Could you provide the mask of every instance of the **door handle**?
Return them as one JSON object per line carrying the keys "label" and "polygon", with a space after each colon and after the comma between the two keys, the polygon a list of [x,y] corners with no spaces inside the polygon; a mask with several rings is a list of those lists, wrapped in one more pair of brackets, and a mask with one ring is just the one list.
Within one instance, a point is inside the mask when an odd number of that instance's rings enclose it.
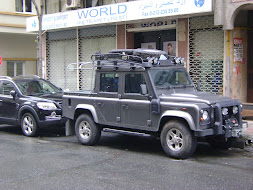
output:
{"label": "door handle", "polygon": [[127,110],[128,109],[128,105],[122,105],[123,108]]}

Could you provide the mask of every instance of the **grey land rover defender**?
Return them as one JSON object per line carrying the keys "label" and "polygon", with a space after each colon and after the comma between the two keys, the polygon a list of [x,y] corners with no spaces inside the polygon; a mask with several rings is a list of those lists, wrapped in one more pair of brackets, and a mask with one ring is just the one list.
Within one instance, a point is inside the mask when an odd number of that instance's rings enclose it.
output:
{"label": "grey land rover defender", "polygon": [[202,137],[212,144],[219,144],[228,147],[238,138],[242,135],[242,106],[239,100],[235,100],[231,98],[198,91],[195,87],[185,67],[183,58],[175,57],[169,57],[165,52],[157,50],[150,50],[137,49],[133,50],[113,50],[107,54],[96,54],[91,57],[96,68],[95,83],[94,90],[88,91],[66,92],[63,98],[63,116],[69,118],[69,126],[75,129],[76,136],[81,143],[87,145],[94,145],[99,141],[103,128],[151,134],[160,137],[161,144],[166,154],[171,157],[181,159],[187,158],[195,152],[197,144],[198,137]]}

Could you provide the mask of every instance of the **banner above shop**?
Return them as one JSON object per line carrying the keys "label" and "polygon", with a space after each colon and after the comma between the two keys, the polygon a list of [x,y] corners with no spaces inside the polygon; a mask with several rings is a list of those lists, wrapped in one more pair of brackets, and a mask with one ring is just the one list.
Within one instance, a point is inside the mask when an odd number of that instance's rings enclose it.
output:
{"label": "banner above shop", "polygon": [[[123,3],[94,7],[63,12],[62,13],[48,14],[43,16],[42,25],[42,30],[50,30],[64,28],[83,26],[93,25],[100,24],[117,23],[131,21],[141,20],[155,18],[159,18],[171,16],[185,15],[212,12],[212,0],[155,0],[157,1],[149,0],[142,0],[140,1],[135,1]],[[34,17],[27,18],[26,23],[26,28],[27,32],[38,31],[39,29],[38,19],[36,16]]]}

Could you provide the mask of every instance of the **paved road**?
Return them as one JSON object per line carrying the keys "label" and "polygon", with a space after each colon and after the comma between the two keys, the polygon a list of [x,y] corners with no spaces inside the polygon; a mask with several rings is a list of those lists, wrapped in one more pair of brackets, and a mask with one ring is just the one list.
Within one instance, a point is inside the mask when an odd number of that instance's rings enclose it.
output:
{"label": "paved road", "polygon": [[23,190],[38,189],[56,190],[73,189],[135,189],[188,189],[215,189],[247,189],[251,190],[253,186],[253,148],[249,147],[245,150],[237,149],[223,150],[213,149],[205,143],[200,143],[195,154],[192,158],[185,160],[177,160],[166,157],[162,149],[158,140],[148,136],[141,137],[102,132],[102,137],[97,146],[84,146],[79,144],[74,136],[65,138],[63,130],[51,131],[44,131],[40,137],[34,138],[24,137],[19,128],[0,126],[0,190],[13,189]]}

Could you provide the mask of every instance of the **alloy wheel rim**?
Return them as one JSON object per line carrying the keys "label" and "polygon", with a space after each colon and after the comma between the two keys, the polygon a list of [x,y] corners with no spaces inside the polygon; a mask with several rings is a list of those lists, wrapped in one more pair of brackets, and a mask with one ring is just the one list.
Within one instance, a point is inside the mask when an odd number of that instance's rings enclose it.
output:
{"label": "alloy wheel rim", "polygon": [[79,133],[81,137],[81,138],[86,139],[88,139],[89,138],[91,133],[91,129],[89,123],[86,121],[82,121],[79,126]]}
{"label": "alloy wheel rim", "polygon": [[23,121],[23,124],[24,132],[29,135],[30,134],[33,132],[33,127],[34,127],[32,118],[28,116],[26,116]]}
{"label": "alloy wheel rim", "polygon": [[171,129],[170,129],[167,134],[166,139],[167,144],[170,149],[174,151],[178,151],[181,150],[184,144],[183,136],[181,132],[179,132],[181,131],[175,128]]}

